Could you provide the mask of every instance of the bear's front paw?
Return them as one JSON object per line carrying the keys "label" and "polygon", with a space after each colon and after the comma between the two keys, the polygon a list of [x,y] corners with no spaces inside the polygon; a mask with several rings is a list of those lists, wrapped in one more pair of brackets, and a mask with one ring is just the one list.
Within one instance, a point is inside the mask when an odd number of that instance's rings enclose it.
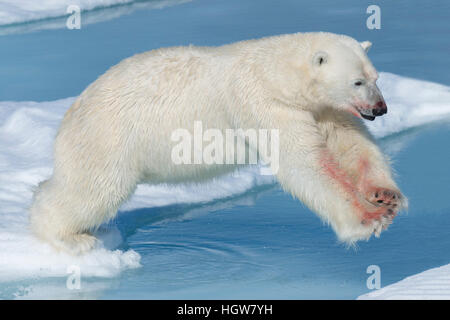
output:
{"label": "bear's front paw", "polygon": [[366,200],[374,205],[378,207],[383,206],[392,209],[393,211],[397,211],[401,209],[404,205],[404,196],[398,191],[393,190],[384,188],[375,187],[370,189],[366,196]]}
{"label": "bear's front paw", "polygon": [[379,237],[382,231],[387,229],[392,222],[394,217],[395,217],[396,213],[395,211],[389,208],[381,207],[383,208],[377,208],[374,210],[366,210],[363,215],[361,222],[362,225],[368,228],[370,233],[373,233],[377,237]]}
{"label": "bear's front paw", "polygon": [[384,231],[392,222],[398,211],[406,207],[406,198],[398,191],[390,189],[378,187],[374,187],[369,189],[365,196],[365,200],[369,203],[369,207],[367,207],[363,214],[361,223],[366,226],[373,228],[373,233],[378,237],[383,229]]}

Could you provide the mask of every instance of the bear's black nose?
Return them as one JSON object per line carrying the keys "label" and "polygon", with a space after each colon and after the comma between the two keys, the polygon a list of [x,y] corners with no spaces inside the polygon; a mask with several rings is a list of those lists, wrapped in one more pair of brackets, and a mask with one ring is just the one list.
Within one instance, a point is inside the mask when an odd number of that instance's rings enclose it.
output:
{"label": "bear's black nose", "polygon": [[387,108],[386,104],[382,101],[380,101],[376,104],[375,108],[372,109],[372,114],[375,116],[380,116],[387,113]]}

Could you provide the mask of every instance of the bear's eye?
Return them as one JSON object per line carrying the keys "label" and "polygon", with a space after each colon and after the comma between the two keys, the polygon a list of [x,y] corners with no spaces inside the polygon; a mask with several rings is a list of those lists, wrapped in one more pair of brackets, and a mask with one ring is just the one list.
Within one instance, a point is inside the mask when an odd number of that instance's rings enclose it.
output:
{"label": "bear's eye", "polygon": [[363,82],[359,80],[355,82],[354,85],[356,86],[360,86],[364,83]]}

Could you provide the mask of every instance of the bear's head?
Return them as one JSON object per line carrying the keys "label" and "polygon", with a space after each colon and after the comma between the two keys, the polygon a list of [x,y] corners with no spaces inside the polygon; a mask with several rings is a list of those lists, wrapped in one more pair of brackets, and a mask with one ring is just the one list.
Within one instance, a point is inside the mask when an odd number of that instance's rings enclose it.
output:
{"label": "bear's head", "polygon": [[373,121],[376,117],[387,113],[387,107],[383,97],[376,83],[378,75],[375,69],[366,55],[372,44],[367,41],[359,43],[351,37],[332,35],[330,40],[328,37],[322,38],[311,46],[310,59],[308,68],[311,80],[308,87],[310,91],[306,96],[312,93],[314,102],[316,109],[322,106],[329,107],[349,112],[358,117]]}
{"label": "bear's head", "polygon": [[[386,113],[387,109],[384,99],[376,84],[378,74],[367,56],[371,43],[367,41],[361,43],[348,36],[321,32],[316,33],[301,33],[277,37],[268,42],[270,47],[260,49],[259,56],[265,57],[258,77],[264,83],[265,89],[271,96],[290,105],[306,109],[312,112],[321,112],[330,108],[349,112],[360,118],[371,120]],[[269,51],[272,55],[266,55]]]}

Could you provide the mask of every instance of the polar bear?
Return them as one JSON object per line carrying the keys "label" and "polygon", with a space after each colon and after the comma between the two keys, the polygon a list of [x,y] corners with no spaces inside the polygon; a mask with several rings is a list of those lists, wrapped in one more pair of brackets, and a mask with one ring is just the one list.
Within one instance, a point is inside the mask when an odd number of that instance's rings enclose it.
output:
{"label": "polar bear", "polygon": [[239,42],[218,47],[176,47],[153,50],[127,58],[101,76],[81,94],[66,113],[55,140],[53,176],[36,189],[30,212],[31,227],[36,235],[57,248],[79,253],[89,250],[97,241],[91,232],[104,222],[114,218],[119,207],[133,192],[138,184],[199,182],[233,170],[236,166],[211,164],[177,165],[171,160],[171,133],[178,128],[192,129],[194,121],[201,121],[205,127],[223,130],[230,128],[279,128],[279,166],[276,177],[283,189],[299,199],[333,228],[339,240],[351,244],[378,234],[392,222],[397,212],[407,207],[407,201],[393,179],[388,161],[367,131],[362,119],[371,120],[388,112],[385,102],[376,84],[378,74],[366,55],[371,43],[366,41],[361,43],[348,36],[320,32],[289,34]]}

